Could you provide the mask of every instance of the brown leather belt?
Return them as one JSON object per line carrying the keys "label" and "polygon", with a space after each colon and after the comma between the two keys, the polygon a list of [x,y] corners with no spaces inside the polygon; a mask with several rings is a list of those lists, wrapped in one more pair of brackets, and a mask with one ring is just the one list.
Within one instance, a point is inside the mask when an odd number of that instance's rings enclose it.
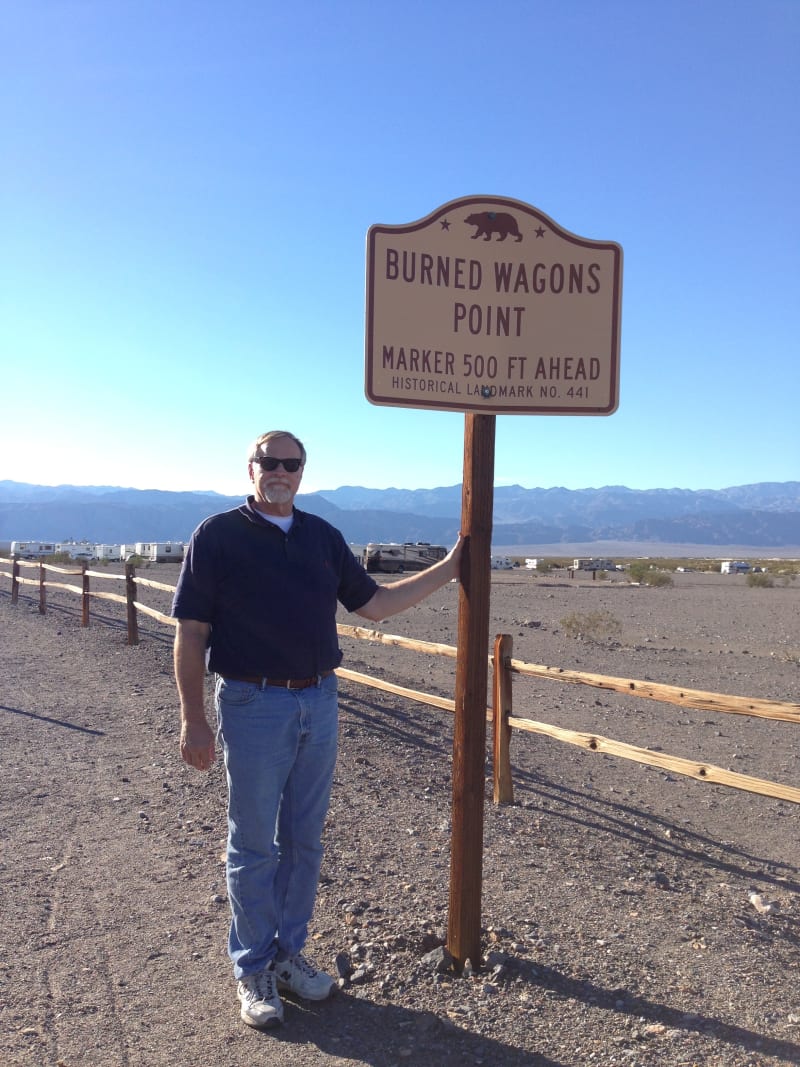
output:
{"label": "brown leather belt", "polygon": [[318,685],[321,681],[334,673],[333,668],[324,671],[317,675],[303,679],[279,679],[260,676],[244,676],[224,675],[224,680],[242,682],[262,686],[272,686],[290,689],[303,689]]}

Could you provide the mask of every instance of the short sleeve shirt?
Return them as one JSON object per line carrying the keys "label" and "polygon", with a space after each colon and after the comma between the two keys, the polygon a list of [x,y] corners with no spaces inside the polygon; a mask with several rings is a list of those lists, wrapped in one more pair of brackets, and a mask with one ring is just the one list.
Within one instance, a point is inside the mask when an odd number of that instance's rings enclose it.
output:
{"label": "short sleeve shirt", "polygon": [[172,616],[181,619],[191,619],[210,624],[209,669],[224,676],[256,676],[304,679],[338,666],[342,658],[336,627],[337,603],[354,612],[369,601],[379,586],[352,554],[340,531],[320,517],[294,509],[294,521],[287,534],[254,510],[252,497],[241,507],[207,518],[192,534],[173,601]]}

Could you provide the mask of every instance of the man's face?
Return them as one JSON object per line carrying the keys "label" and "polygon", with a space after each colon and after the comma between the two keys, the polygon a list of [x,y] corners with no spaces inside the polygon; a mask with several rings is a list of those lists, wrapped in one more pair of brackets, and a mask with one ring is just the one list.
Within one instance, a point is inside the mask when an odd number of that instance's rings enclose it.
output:
{"label": "man's face", "polygon": [[[253,483],[256,502],[270,507],[283,508],[290,507],[299,488],[303,472],[302,465],[294,472],[287,471],[281,463],[272,470],[265,469],[256,459],[249,463],[249,475]],[[257,458],[266,457],[281,460],[301,460],[301,451],[297,444],[289,437],[276,437],[261,444]]]}

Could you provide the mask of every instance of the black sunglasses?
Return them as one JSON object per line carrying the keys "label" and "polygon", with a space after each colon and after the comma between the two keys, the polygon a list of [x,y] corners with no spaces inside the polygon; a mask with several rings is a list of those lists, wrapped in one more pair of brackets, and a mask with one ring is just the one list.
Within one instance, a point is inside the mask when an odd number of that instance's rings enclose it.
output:
{"label": "black sunglasses", "polygon": [[273,471],[277,469],[281,464],[287,473],[294,473],[298,471],[302,464],[301,458],[289,458],[283,459],[271,456],[259,456],[254,458],[253,462],[257,462],[263,471]]}

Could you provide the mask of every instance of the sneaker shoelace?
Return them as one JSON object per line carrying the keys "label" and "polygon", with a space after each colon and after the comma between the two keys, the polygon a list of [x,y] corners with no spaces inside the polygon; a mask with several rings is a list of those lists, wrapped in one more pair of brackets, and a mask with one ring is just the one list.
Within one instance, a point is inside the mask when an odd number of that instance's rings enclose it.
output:
{"label": "sneaker shoelace", "polygon": [[276,997],[275,978],[272,972],[262,972],[252,978],[250,982],[246,985],[248,1001],[272,1000]]}
{"label": "sneaker shoelace", "polygon": [[294,964],[299,969],[309,978],[314,978],[318,973],[317,969],[301,954],[297,954],[294,958]]}

